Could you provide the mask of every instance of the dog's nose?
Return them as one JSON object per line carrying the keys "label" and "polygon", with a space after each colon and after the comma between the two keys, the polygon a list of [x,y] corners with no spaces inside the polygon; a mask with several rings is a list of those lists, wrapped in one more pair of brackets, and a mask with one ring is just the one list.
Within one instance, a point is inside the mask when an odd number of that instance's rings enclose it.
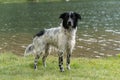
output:
{"label": "dog's nose", "polygon": [[69,20],[68,25],[71,26],[71,22]]}

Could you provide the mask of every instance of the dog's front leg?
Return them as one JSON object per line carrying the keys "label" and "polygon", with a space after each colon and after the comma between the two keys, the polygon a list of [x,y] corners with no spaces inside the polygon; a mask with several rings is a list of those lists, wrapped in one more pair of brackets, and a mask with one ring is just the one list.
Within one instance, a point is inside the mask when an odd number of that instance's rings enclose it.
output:
{"label": "dog's front leg", "polygon": [[67,52],[67,56],[66,61],[67,69],[70,70],[70,58],[72,53],[71,49],[68,49]]}
{"label": "dog's front leg", "polygon": [[63,52],[59,52],[59,60],[58,58],[59,62],[59,67],[61,72],[64,72],[63,61]]}

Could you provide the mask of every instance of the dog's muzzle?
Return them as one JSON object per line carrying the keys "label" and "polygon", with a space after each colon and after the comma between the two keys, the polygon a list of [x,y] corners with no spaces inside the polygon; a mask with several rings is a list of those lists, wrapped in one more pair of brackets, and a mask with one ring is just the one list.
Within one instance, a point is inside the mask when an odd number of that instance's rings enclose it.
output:
{"label": "dog's muzzle", "polygon": [[69,20],[68,25],[68,26],[72,26],[71,22]]}

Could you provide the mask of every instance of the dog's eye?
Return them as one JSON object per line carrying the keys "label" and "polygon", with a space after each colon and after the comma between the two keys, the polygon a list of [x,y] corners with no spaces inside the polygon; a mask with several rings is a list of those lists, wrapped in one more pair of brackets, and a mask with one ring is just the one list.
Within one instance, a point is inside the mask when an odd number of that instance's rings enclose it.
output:
{"label": "dog's eye", "polygon": [[66,15],[66,18],[69,18],[69,15]]}

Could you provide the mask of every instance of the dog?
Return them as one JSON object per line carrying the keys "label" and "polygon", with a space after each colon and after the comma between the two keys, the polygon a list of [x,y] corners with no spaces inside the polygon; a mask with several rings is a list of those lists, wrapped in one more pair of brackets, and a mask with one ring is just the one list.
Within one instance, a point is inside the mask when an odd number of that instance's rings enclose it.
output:
{"label": "dog", "polygon": [[67,57],[66,61],[67,69],[70,70],[70,58],[75,45],[76,40],[75,42],[77,28],[78,20],[81,20],[81,15],[75,12],[70,11],[72,12],[66,12],[61,14],[59,18],[63,19],[62,20],[62,22],[59,27],[52,28],[48,29],[45,29],[36,34],[33,39],[33,43],[29,45],[28,46],[25,51],[25,55],[33,54],[35,55],[34,66],[35,71],[37,68],[38,61],[42,53],[44,53],[42,58],[43,66],[46,67],[46,59],[49,54],[50,47],[52,46],[58,49],[58,53],[59,59],[58,57],[59,63],[59,67],[61,72],[65,71],[64,70],[63,65],[63,56],[65,52],[67,53]]}

